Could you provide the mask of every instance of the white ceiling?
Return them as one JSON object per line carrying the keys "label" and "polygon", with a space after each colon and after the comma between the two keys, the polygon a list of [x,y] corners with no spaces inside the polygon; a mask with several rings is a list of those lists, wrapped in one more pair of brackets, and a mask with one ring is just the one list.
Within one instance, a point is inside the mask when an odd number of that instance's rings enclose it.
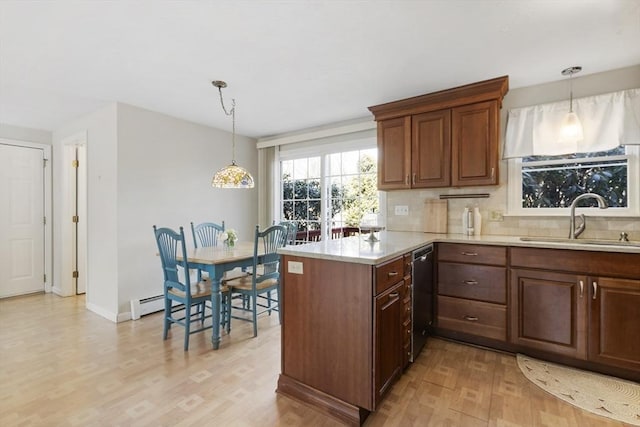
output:
{"label": "white ceiling", "polygon": [[509,74],[511,89],[562,79],[559,71],[573,65],[583,65],[583,75],[640,64],[640,0],[524,0],[336,1],[63,1],[4,1],[0,1],[0,123],[53,131],[69,120],[117,101],[230,131],[230,121],[220,109],[217,91],[210,82],[215,79],[228,81],[225,97],[237,99],[237,132],[246,136],[261,137],[367,116],[369,106]]}

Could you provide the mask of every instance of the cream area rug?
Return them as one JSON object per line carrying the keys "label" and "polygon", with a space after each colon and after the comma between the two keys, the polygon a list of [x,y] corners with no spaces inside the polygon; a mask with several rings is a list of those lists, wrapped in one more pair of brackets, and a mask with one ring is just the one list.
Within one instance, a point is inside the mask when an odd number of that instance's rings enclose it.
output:
{"label": "cream area rug", "polygon": [[519,368],[529,380],[544,390],[565,401],[575,406],[593,413],[640,427],[640,384],[611,377],[554,364],[534,359],[524,355],[518,354],[517,361]]}

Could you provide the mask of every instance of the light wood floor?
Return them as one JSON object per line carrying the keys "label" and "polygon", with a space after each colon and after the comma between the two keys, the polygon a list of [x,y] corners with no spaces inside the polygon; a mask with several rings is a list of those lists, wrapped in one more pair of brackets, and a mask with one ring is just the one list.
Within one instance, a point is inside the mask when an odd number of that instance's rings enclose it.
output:
{"label": "light wood floor", "polygon": [[[276,316],[262,317],[257,339],[251,338],[250,323],[235,322],[230,336],[225,335],[220,350],[211,350],[209,331],[192,336],[189,352],[182,351],[183,328],[174,327],[172,339],[162,341],[161,314],[145,316],[141,320],[114,324],[84,309],[84,297],[61,298],[50,294],[0,300],[0,426],[339,426],[338,422],[274,392],[280,368],[280,330]],[[577,409],[549,395],[528,382],[519,371],[512,356],[431,338],[423,353],[393,388],[380,409],[368,418],[365,426],[595,426],[621,426],[625,425]]]}

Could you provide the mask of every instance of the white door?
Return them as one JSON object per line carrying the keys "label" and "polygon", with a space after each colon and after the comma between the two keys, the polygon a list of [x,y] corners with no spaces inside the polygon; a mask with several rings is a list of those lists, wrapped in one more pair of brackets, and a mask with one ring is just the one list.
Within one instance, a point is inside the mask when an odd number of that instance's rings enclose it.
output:
{"label": "white door", "polygon": [[4,297],[44,291],[44,153],[42,149],[0,144],[0,297]]}

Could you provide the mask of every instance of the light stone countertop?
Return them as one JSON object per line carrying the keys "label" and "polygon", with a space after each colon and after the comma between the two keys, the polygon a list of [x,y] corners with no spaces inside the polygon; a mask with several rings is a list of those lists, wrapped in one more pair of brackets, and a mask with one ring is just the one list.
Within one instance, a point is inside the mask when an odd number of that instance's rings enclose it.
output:
{"label": "light stone countertop", "polygon": [[364,264],[376,265],[429,244],[440,242],[529,247],[537,248],[578,250],[604,252],[637,253],[640,261],[640,246],[607,245],[580,243],[580,238],[575,243],[566,241],[553,242],[533,241],[522,241],[519,236],[486,235],[476,236],[468,236],[460,234],[440,234],[413,232],[382,231],[378,234],[379,242],[366,242],[366,236],[355,236],[291,246],[287,246],[278,250],[280,254],[312,258],[332,260]]}

